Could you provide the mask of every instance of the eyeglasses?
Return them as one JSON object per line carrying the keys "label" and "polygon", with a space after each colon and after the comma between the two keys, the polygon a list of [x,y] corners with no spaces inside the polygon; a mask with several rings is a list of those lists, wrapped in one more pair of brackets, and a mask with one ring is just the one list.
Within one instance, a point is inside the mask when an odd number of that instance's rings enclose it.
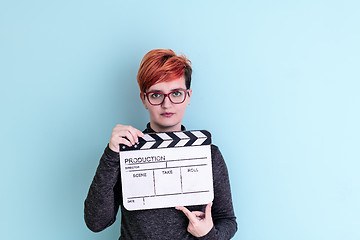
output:
{"label": "eyeglasses", "polygon": [[177,90],[171,91],[170,93],[166,94],[159,92],[155,91],[151,91],[143,94],[147,97],[147,98],[150,104],[153,105],[161,105],[164,101],[167,96],[173,104],[180,104],[184,102],[186,98],[186,96],[189,91],[189,89],[179,89]]}

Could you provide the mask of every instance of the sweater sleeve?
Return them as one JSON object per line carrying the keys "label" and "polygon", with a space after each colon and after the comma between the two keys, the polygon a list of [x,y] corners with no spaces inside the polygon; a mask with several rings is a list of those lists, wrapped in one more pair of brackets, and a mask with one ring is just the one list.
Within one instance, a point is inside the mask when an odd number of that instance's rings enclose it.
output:
{"label": "sweater sleeve", "polygon": [[212,239],[221,240],[227,240],[232,238],[237,230],[236,218],[234,214],[228,171],[224,160],[220,151],[217,146],[213,145],[211,147],[212,157],[213,171],[214,193],[214,198],[212,208],[212,217],[214,226],[207,235],[206,235],[198,239],[205,240]]}
{"label": "sweater sleeve", "polygon": [[84,216],[86,224],[91,231],[98,232],[103,230],[115,222],[121,199],[121,186],[119,172],[119,154],[113,151],[107,146],[101,158],[95,175],[92,182],[86,199],[84,205]]}

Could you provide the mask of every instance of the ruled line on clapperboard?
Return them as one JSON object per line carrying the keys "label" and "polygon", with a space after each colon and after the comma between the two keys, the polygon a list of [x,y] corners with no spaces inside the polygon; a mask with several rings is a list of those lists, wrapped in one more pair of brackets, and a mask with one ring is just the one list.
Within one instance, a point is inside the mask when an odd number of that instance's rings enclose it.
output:
{"label": "ruled line on clapperboard", "polygon": [[[184,131],[186,132],[158,133],[145,134],[143,138],[139,138],[139,143],[131,147],[121,145],[120,157],[121,173],[123,188],[123,194],[124,206],[129,210],[135,210],[166,207],[190,204],[191,205],[208,203],[213,198],[211,157],[210,148],[211,140],[211,136],[209,132],[205,131]],[[153,190],[148,189],[151,180]],[[142,200],[141,207],[137,199]],[[144,188],[140,184],[145,184]],[[170,184],[176,184],[171,186],[169,189]]]}

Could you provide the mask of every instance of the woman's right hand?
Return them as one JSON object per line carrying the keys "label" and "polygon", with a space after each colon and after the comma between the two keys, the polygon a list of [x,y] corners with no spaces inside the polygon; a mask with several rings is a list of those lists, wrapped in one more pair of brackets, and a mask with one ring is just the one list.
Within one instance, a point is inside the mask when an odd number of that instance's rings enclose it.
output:
{"label": "woman's right hand", "polygon": [[138,137],[143,137],[144,135],[141,131],[131,126],[128,126],[117,124],[113,130],[109,144],[109,148],[113,151],[115,152],[119,152],[119,145],[122,144],[129,146],[129,147],[133,145],[138,142]]}

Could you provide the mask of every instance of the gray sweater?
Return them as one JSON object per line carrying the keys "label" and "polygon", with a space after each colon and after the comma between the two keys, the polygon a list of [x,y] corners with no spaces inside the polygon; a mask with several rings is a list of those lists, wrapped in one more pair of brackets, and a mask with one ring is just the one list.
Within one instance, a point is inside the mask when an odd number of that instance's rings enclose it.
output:
{"label": "gray sweater", "polygon": [[[212,215],[214,226],[208,234],[200,238],[196,238],[187,232],[188,220],[184,213],[174,208],[169,208],[145,210],[129,211],[124,208],[122,204],[122,197],[119,156],[119,154],[113,151],[107,146],[100,160],[100,162],[85,201],[84,213],[85,221],[89,229],[95,232],[101,231],[114,223],[116,219],[116,215],[120,205],[121,209],[121,235],[119,239],[169,239],[173,240],[194,239],[228,239],[232,238],[237,230],[236,218],[234,214],[227,168],[223,158],[217,146],[211,145],[214,188],[214,198],[212,208]],[[205,205],[187,206],[190,211],[205,211]],[[155,132],[148,126],[144,133]]]}

